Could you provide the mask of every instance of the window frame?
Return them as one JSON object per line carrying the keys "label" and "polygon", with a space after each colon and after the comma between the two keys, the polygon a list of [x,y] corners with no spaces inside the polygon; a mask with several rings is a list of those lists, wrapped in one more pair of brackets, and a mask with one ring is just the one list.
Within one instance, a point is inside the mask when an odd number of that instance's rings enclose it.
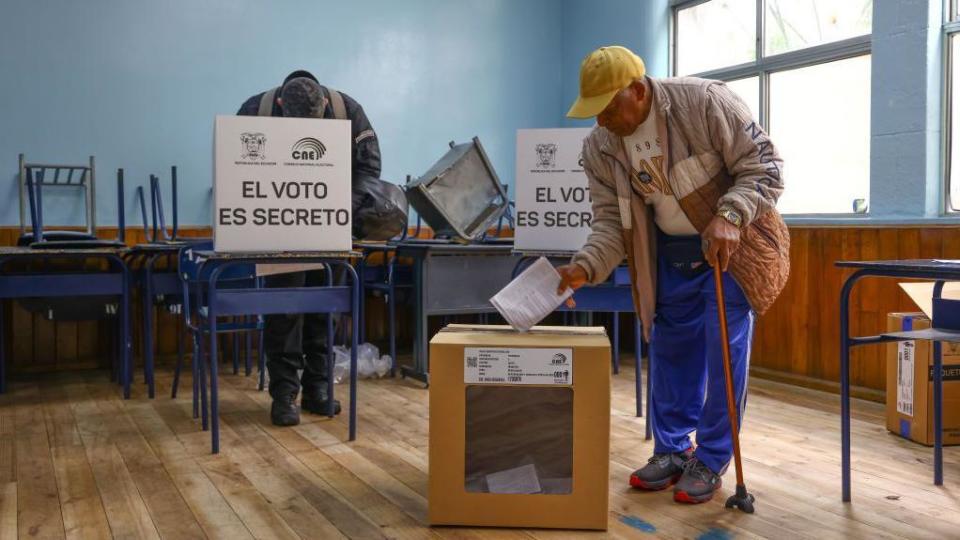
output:
{"label": "window frame", "polygon": [[[756,57],[754,61],[718,68],[712,70],[684,75],[724,81],[731,81],[756,76],[760,84],[759,122],[764,129],[768,130],[770,107],[770,75],[776,73],[872,54],[872,24],[870,33],[837,41],[767,56],[764,51],[766,34],[765,15],[766,0],[756,0],[756,26],[755,47]],[[713,0],[670,0],[671,18],[669,29],[669,46],[668,71],[673,76],[677,76],[677,61],[679,32],[678,25],[678,12]],[[869,214],[869,207],[866,213],[845,212],[841,213],[798,213],[784,215],[789,219],[820,218],[866,218]],[[959,0],[947,0],[955,6]],[[957,30],[960,31],[959,21]]]}
{"label": "window frame", "polygon": [[951,45],[951,41],[955,36],[960,40],[960,2],[956,0],[946,0],[944,4],[944,21],[941,32],[942,65],[941,74],[941,157],[942,169],[940,207],[940,215],[956,217],[960,212],[960,207],[954,207],[951,194],[951,171],[953,163],[951,148],[953,139],[952,133],[954,105],[952,100],[954,59]]}

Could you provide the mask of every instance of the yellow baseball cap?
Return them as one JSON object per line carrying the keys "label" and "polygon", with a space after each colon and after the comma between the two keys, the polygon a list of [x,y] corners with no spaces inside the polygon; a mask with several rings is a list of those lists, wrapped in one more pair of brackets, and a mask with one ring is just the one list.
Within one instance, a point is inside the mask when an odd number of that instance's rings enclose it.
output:
{"label": "yellow baseball cap", "polygon": [[580,73],[580,87],[579,96],[567,113],[567,117],[576,118],[588,118],[595,117],[603,111],[618,92],[630,85],[632,81],[641,78],[646,74],[643,60],[627,48],[620,46],[606,46],[593,51],[582,61]]}

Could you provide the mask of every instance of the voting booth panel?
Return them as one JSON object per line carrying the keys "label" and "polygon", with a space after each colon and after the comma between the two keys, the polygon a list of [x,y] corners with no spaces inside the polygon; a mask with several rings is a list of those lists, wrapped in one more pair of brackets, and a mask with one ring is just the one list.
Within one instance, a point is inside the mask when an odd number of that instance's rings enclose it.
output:
{"label": "voting booth panel", "polygon": [[348,251],[352,248],[351,201],[351,149],[350,122],[345,120],[233,116],[218,116],[215,123],[214,196],[214,250],[221,252],[297,251]]}
{"label": "voting booth panel", "polygon": [[610,415],[609,341],[603,328],[534,327],[529,333],[519,333],[507,326],[449,325],[431,340],[429,520],[430,524],[585,529],[607,528]]}
{"label": "voting booth panel", "polygon": [[517,131],[516,184],[516,215],[515,246],[518,251],[575,252],[582,247],[591,231],[592,210],[588,182],[582,163],[582,142],[590,132],[591,128],[564,128],[560,129],[526,129]]}

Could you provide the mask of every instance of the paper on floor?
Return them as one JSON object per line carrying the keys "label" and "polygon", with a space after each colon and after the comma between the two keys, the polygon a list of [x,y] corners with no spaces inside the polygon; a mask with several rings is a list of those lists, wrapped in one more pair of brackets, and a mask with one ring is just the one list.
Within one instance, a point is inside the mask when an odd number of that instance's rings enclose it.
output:
{"label": "paper on floor", "polygon": [[513,328],[521,332],[526,332],[555,310],[568,298],[573,294],[573,289],[568,289],[562,294],[558,295],[556,291],[559,286],[561,278],[559,274],[546,258],[540,257],[491,299],[491,303]]}
{"label": "paper on floor", "polygon": [[515,468],[497,472],[486,475],[486,480],[489,493],[506,494],[534,494],[542,492],[535,466],[532,463]]}

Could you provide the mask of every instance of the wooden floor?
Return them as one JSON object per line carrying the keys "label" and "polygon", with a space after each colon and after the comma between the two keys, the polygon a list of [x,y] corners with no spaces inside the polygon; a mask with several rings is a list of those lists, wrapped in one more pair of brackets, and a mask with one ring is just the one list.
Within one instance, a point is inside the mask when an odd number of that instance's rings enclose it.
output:
{"label": "wooden floor", "polygon": [[699,538],[716,540],[734,538],[960,538],[960,447],[946,450],[946,488],[932,486],[931,451],[886,433],[880,405],[856,401],[854,424],[854,503],[840,503],[838,398],[754,379],[743,434],[747,484],[758,500],[755,516],[723,509],[721,502],[735,484],[731,469],[721,498],[696,507],[673,504],[669,492],[639,493],[624,487],[628,474],[651,454],[652,444],[643,440],[643,419],[633,418],[632,370],[614,378],[609,532],[583,533],[562,531],[429,528],[424,525],[427,509],[427,392],[409,381],[387,380],[361,383],[359,441],[346,444],[346,420],[305,416],[303,425],[276,429],[268,421],[269,397],[255,389],[255,377],[222,375],[223,454],[209,455],[209,437],[190,416],[189,390],[176,400],[169,399],[170,372],[159,373],[158,399],[150,401],[139,386],[133,400],[123,401],[101,371],[15,382],[6,396],[0,396],[0,538],[49,538],[351,538]]}

